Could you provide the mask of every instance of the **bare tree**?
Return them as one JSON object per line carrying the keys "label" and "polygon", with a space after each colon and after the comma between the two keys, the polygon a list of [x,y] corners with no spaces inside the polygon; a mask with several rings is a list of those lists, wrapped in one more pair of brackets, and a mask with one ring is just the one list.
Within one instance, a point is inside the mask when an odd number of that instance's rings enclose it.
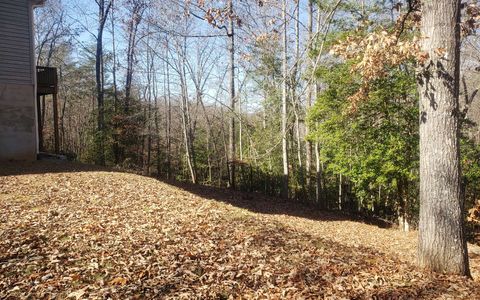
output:
{"label": "bare tree", "polygon": [[[310,53],[312,49],[313,29],[313,0],[308,0],[308,10],[307,33],[307,46],[308,68],[308,72],[313,72],[313,62],[310,57]],[[310,186],[310,181],[312,166],[311,167],[312,159],[312,145],[311,141],[307,139],[305,145],[305,150],[306,158],[305,162],[306,178],[306,183],[308,190]],[[312,104],[313,88],[312,82],[307,82],[306,108],[307,112],[310,108]],[[310,132],[310,126],[306,122],[305,131],[305,135],[308,136]]]}
{"label": "bare tree", "polygon": [[105,165],[105,148],[104,144],[105,136],[105,126],[104,83],[104,73],[103,50],[103,34],[108,15],[112,6],[113,0],[108,1],[102,0],[95,0],[98,7],[98,23],[96,39],[95,71],[97,98],[98,113],[97,126],[97,135],[96,139],[97,143],[98,151],[96,158],[97,159],[96,164]]}
{"label": "bare tree", "polygon": [[[187,164],[191,180],[193,183],[197,183],[197,174],[193,139],[194,137],[191,119],[189,96],[188,88],[186,67],[187,63],[187,37],[179,37],[175,42],[175,50],[177,57],[175,61],[175,69],[179,77],[181,93],[181,114],[184,145]],[[187,20],[185,20],[185,29],[188,28]]]}
{"label": "bare tree", "polygon": [[282,70],[283,74],[282,83],[282,113],[281,111],[282,126],[281,130],[282,134],[282,156],[283,160],[282,193],[282,198],[289,198],[289,173],[288,150],[287,132],[288,112],[287,108],[288,104],[288,87],[287,83],[288,77],[288,59],[287,55],[288,49],[288,33],[287,10],[287,0],[283,0],[282,11],[283,28],[282,41]]}
{"label": "bare tree", "polygon": [[127,22],[127,33],[128,37],[127,56],[126,80],[125,83],[125,98],[124,109],[125,113],[129,112],[130,108],[132,84],[134,70],[135,58],[135,53],[138,40],[137,36],[139,25],[142,20],[146,7],[146,2],[143,0],[127,0],[126,4],[129,8],[130,17]]}
{"label": "bare tree", "polygon": [[231,188],[235,190],[235,166],[236,154],[235,121],[236,104],[235,83],[235,36],[234,17],[234,13],[233,0],[228,0],[229,26],[227,31],[228,41],[229,64],[230,74],[229,81],[230,103],[230,109],[229,132],[229,145],[228,149],[229,157],[229,183]]}
{"label": "bare tree", "polygon": [[165,85],[164,93],[166,112],[165,124],[166,146],[166,156],[167,174],[167,178],[171,180],[171,119],[172,121],[171,114],[172,116],[171,107],[171,101],[170,78],[170,73],[169,50],[169,40],[167,35],[165,38],[166,53],[165,58],[166,56],[165,67],[166,75],[163,79],[166,81]]}

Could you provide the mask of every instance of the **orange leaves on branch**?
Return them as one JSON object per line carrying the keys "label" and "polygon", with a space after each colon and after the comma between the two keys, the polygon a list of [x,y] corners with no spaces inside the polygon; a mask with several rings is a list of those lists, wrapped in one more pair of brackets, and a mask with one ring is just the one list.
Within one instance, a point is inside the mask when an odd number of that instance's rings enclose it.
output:
{"label": "orange leaves on branch", "polygon": [[217,23],[223,23],[225,20],[225,14],[219,9],[213,8],[209,8],[205,13],[205,18],[209,24],[214,25]]}
{"label": "orange leaves on branch", "polygon": [[[357,72],[361,77],[362,82],[359,91],[350,97],[351,104],[351,110],[355,110],[358,103],[367,97],[369,88],[371,82],[380,78],[385,77],[390,69],[411,60],[415,60],[421,64],[425,63],[429,58],[429,53],[423,53],[420,49],[420,38],[416,36],[412,38],[403,38],[403,33],[407,30],[413,30],[419,27],[421,19],[421,1],[413,1],[409,3],[407,11],[399,16],[391,31],[383,29],[368,33],[367,35],[350,36],[345,40],[333,46],[330,53],[347,59],[356,61],[352,68],[352,72]],[[394,8],[400,12],[402,6],[399,2]]]}
{"label": "orange leaves on branch", "polygon": [[331,50],[332,54],[348,59],[358,61],[352,68],[352,72],[356,72],[362,77],[362,87],[353,95],[349,99],[351,103],[350,110],[355,111],[358,103],[367,97],[370,83],[375,80],[386,76],[389,68],[397,66],[411,59],[418,58],[425,58],[425,54],[420,52],[417,38],[401,41],[395,32],[391,33],[384,31],[370,33],[366,36],[357,36],[349,37],[345,40],[333,46]]}
{"label": "orange leaves on branch", "polygon": [[[352,111],[356,109],[358,103],[367,97],[370,83],[373,81],[386,76],[390,68],[395,67],[410,60],[414,60],[421,66],[427,65],[429,60],[434,58],[441,59],[448,59],[445,48],[437,48],[432,53],[428,53],[421,51],[420,46],[421,39],[429,37],[414,37],[410,39],[406,38],[402,39],[402,35],[405,30],[414,30],[419,27],[421,20],[421,1],[414,1],[408,12],[401,15],[397,20],[391,31],[382,30],[369,33],[366,35],[351,36],[332,47],[331,52],[333,54],[347,59],[356,61],[352,68],[352,72],[358,73],[361,77],[362,82],[359,91],[350,97]],[[461,24],[462,36],[474,34],[480,27],[480,7],[476,0],[469,3],[465,3],[463,7],[464,11],[464,16]]]}
{"label": "orange leaves on branch", "polygon": [[419,53],[418,39],[415,38],[410,41],[399,41],[397,36],[386,31],[377,32],[371,33],[365,37],[349,37],[344,41],[332,47],[331,52],[346,59],[353,59],[358,61],[352,69],[359,73],[365,81],[375,80],[384,76],[388,67],[396,66],[404,62],[409,59],[417,57]]}
{"label": "orange leaves on branch", "polygon": [[271,32],[265,32],[258,34],[255,38],[255,42],[260,43],[260,44],[265,43],[269,41],[278,41],[279,37],[275,32],[269,33]]}
{"label": "orange leaves on branch", "polygon": [[224,24],[229,20],[233,20],[236,22],[237,26],[242,27],[242,21],[237,15],[232,12],[228,6],[222,7],[207,6],[206,0],[197,0],[197,5],[204,10],[204,14],[203,18],[211,25],[215,27],[220,27]]}

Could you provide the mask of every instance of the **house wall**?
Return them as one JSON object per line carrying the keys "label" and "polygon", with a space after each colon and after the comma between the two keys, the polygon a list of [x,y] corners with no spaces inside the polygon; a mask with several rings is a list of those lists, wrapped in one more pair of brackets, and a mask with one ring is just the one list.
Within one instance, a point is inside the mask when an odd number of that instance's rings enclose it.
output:
{"label": "house wall", "polygon": [[33,43],[32,4],[31,0],[0,0],[0,7],[0,160],[10,159],[19,160],[36,160],[37,148],[37,141],[35,79],[33,52]]}

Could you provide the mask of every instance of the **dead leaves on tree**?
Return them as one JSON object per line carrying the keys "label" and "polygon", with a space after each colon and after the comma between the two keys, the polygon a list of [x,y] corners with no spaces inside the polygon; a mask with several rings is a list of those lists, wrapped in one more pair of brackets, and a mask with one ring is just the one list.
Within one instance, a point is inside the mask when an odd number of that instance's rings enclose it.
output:
{"label": "dead leaves on tree", "polygon": [[[390,29],[380,28],[363,34],[359,33],[369,27],[368,21],[360,27],[357,34],[353,34],[331,47],[331,53],[345,59],[354,61],[352,72],[359,74],[361,81],[361,88],[349,98],[351,104],[350,111],[355,111],[359,103],[368,97],[369,87],[376,80],[385,77],[391,69],[409,62],[416,63],[419,68],[428,65],[431,59],[449,59],[444,48],[434,49],[433,53],[422,52],[420,44],[429,36],[418,36],[418,30],[421,20],[421,1],[413,1],[409,10],[399,16],[396,22]],[[471,1],[464,4],[463,16],[461,24],[461,31],[463,36],[475,34],[480,25],[480,8],[477,2]],[[401,5],[396,8],[400,10]]]}

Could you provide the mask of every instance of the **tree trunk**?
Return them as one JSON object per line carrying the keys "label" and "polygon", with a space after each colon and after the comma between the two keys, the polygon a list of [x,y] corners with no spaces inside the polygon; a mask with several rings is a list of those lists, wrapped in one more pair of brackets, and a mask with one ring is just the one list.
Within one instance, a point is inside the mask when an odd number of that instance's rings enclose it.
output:
{"label": "tree trunk", "polygon": [[169,48],[169,41],[167,36],[166,41],[166,50],[167,48],[166,57],[166,61],[165,65],[166,71],[166,91],[164,91],[165,95],[165,102],[167,116],[166,117],[166,128],[165,126],[166,134],[166,155],[167,179],[171,179],[171,121],[171,100],[170,79],[170,75]]}
{"label": "tree trunk", "polygon": [[188,167],[192,183],[197,183],[196,169],[195,164],[195,159],[194,155],[192,137],[191,122],[189,104],[189,99],[187,83],[186,78],[186,71],[185,67],[186,63],[187,50],[186,37],[183,38],[182,46],[177,49],[181,56],[179,60],[179,70],[181,90],[182,91],[181,100],[181,107],[182,117],[183,133],[187,162]]}
{"label": "tree trunk", "polygon": [[103,0],[98,2],[98,20],[99,20],[96,44],[95,69],[97,98],[98,115],[97,116],[97,135],[96,139],[97,147],[96,160],[96,164],[105,165],[104,142],[104,129],[105,125],[104,114],[104,102],[103,77],[103,35],[104,25],[106,20],[106,16],[105,5],[105,1]]}
{"label": "tree trunk", "polygon": [[342,211],[343,194],[343,177],[341,173],[339,175],[338,192],[338,210]]}
{"label": "tree trunk", "polygon": [[235,108],[236,104],[235,85],[235,42],[233,12],[233,1],[229,0],[228,5],[230,16],[229,21],[228,44],[229,60],[230,76],[229,80],[230,100],[230,109],[229,132],[228,162],[229,168],[229,184],[231,189],[235,189],[235,158],[236,154],[235,143]]}
{"label": "tree trunk", "polygon": [[295,61],[292,78],[293,80],[291,90],[292,88],[292,93],[291,93],[294,104],[293,109],[294,109],[295,123],[295,134],[298,165],[299,179],[301,186],[301,188],[304,192],[305,188],[302,157],[302,143],[300,129],[301,97],[300,91],[297,91],[297,86],[299,81],[300,59],[300,1],[297,1],[295,7]]}
{"label": "tree trunk", "polygon": [[[153,64],[154,59],[151,54],[150,37],[147,37],[146,44],[147,49],[146,54],[147,76],[147,97],[145,97],[147,100],[147,112],[146,116],[147,128],[147,141],[146,149],[147,153],[146,162],[144,162],[144,169],[145,175],[150,176],[151,160],[152,136],[152,126],[151,122],[152,116],[152,91],[153,87],[152,86],[156,84],[153,78],[154,70],[154,62]],[[147,29],[149,32],[149,25]]]}
{"label": "tree trunk", "polygon": [[458,121],[459,115],[458,101],[459,93],[460,18],[460,0],[426,0],[422,2],[422,15],[421,36],[425,37],[422,42],[421,49],[430,55],[418,76],[418,88],[420,96],[420,212],[418,261],[420,265],[434,271],[470,276],[464,225],[464,203],[460,184],[459,131]]}
{"label": "tree trunk", "polygon": [[283,32],[282,67],[283,76],[282,85],[282,132],[282,151],[283,165],[282,188],[282,198],[288,198],[289,194],[289,188],[288,186],[289,182],[288,155],[287,132],[287,120],[288,116],[287,107],[287,99],[288,95],[287,86],[288,71],[287,60],[288,43],[287,36],[287,1],[283,0],[282,10],[283,28]]}
{"label": "tree trunk", "polygon": [[138,27],[142,19],[145,8],[145,4],[141,2],[135,2],[133,5],[130,18],[128,22],[127,31],[128,36],[127,57],[126,84],[125,82],[125,99],[124,112],[128,113],[130,108],[131,94],[133,76],[135,60],[135,53],[137,42],[137,37]]}
{"label": "tree trunk", "polygon": [[320,205],[321,208],[327,208],[327,206],[324,202],[325,197],[321,196],[323,195],[323,189],[322,182],[323,176],[322,171],[322,167],[320,159],[319,146],[319,142],[315,143],[315,152],[316,172],[316,182],[315,186],[316,198],[316,203]]}
{"label": "tree trunk", "polygon": [[[312,145],[311,141],[307,140],[305,144],[306,150],[305,148],[306,158],[305,164],[306,176],[306,180],[307,190],[310,190],[310,183],[312,156]],[[312,48],[313,28],[313,0],[308,0],[308,21],[307,25],[308,37],[307,43],[308,47],[308,52],[310,52]],[[306,101],[306,108],[307,114],[312,104],[312,98],[313,82],[308,81]],[[309,68],[310,68],[309,72],[313,72],[313,61],[308,54],[308,58]],[[305,122],[305,135],[308,136],[310,131],[308,122]]]}
{"label": "tree trunk", "polygon": [[[113,87],[114,99],[114,105],[113,107],[115,116],[118,112],[118,108],[119,102],[118,96],[117,75],[117,57],[116,53],[115,30],[115,21],[116,21],[114,13],[115,12],[114,1],[112,1],[111,16],[112,52],[112,65],[113,63],[112,72]],[[114,157],[114,164],[118,164],[120,160],[119,149],[119,144],[118,135],[116,132],[117,128],[114,128],[112,148],[113,153]],[[117,127],[116,121],[113,126]]]}
{"label": "tree trunk", "polygon": [[153,91],[154,107],[154,120],[155,128],[156,144],[155,142],[156,150],[156,176],[160,178],[162,168],[161,167],[161,155],[160,138],[161,134],[160,130],[159,109],[158,96],[157,83],[156,70],[154,65],[155,61],[155,55],[153,55],[152,60],[152,68],[153,72],[152,77],[154,83],[152,87]]}
{"label": "tree trunk", "polygon": [[243,125],[242,108],[241,97],[239,100],[238,106],[239,124],[239,155],[240,161],[243,161]]}
{"label": "tree trunk", "polygon": [[408,232],[409,230],[408,205],[408,187],[405,180],[399,179],[397,182],[397,214],[399,230],[404,232]]}

